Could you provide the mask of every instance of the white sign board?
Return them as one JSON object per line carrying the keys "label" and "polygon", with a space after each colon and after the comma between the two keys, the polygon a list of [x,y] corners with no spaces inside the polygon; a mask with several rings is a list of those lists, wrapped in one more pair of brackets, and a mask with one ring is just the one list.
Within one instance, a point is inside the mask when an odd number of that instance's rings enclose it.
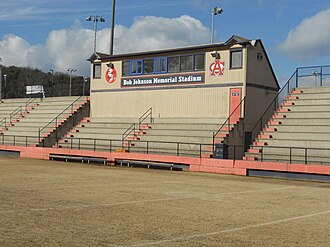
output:
{"label": "white sign board", "polygon": [[43,86],[44,85],[35,85],[31,86],[26,86],[26,94],[37,94],[42,93],[43,95],[43,99],[45,96]]}

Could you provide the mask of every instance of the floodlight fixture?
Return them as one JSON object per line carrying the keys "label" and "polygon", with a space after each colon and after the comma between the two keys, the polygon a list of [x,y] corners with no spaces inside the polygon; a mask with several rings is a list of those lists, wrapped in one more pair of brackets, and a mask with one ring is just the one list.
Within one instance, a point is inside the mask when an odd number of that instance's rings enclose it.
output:
{"label": "floodlight fixture", "polygon": [[69,96],[71,96],[71,93],[72,89],[71,91],[72,85],[72,73],[78,71],[74,68],[68,68],[67,70],[69,73],[70,82],[69,83]]}
{"label": "floodlight fixture", "polygon": [[223,13],[223,9],[218,7],[214,7],[213,9],[212,7],[212,20],[211,35],[211,44],[215,43],[214,42],[214,16],[218,15],[222,13]]}
{"label": "floodlight fixture", "polygon": [[96,42],[97,26],[97,22],[105,22],[105,20],[102,16],[98,16],[97,15],[93,16],[88,16],[86,19],[86,21],[93,21],[94,23],[94,47],[93,51],[96,52]]}

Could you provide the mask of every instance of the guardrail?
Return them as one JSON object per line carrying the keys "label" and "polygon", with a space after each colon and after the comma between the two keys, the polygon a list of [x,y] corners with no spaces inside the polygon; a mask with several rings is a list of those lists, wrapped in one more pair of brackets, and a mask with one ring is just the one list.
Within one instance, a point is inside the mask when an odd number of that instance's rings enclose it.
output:
{"label": "guardrail", "polygon": [[139,119],[138,125],[139,129],[140,130],[141,130],[141,126],[145,119],[146,120],[149,116],[150,118],[150,123],[152,123],[152,107],[150,107],[144,114],[143,113]]}
{"label": "guardrail", "polygon": [[[193,143],[185,142],[173,142],[151,141],[141,141],[139,142],[145,145],[138,147],[128,147],[127,152],[148,154],[169,155],[202,158],[205,153],[205,147],[213,148],[212,144]],[[330,162],[318,162],[317,159],[323,158],[327,160],[330,154],[330,149],[322,148],[285,147],[276,146],[272,147],[263,146],[265,147],[257,147],[262,149],[261,150],[259,161],[265,162],[266,161],[274,161],[274,158],[269,158],[263,153],[268,149],[274,149],[276,148],[281,150],[282,155],[280,155],[275,159],[279,162],[294,164],[301,164],[320,163],[330,165]],[[70,138],[68,144],[63,148],[79,150],[88,150],[108,152],[115,152],[122,148],[122,140],[104,139],[80,138]],[[1,135],[0,135],[0,145],[25,146],[35,145],[39,137],[33,136]],[[228,157],[224,157],[224,159],[240,160],[235,158],[235,153],[240,150],[248,148],[250,146],[238,145],[224,145],[229,150]],[[172,148],[161,148],[163,151],[158,151],[159,147],[156,146],[160,144],[170,144]],[[316,151],[324,151],[325,155],[316,155],[312,153]],[[63,144],[56,142],[55,147],[58,147]],[[192,145],[195,149],[191,149]],[[300,153],[298,156],[298,150]]]}

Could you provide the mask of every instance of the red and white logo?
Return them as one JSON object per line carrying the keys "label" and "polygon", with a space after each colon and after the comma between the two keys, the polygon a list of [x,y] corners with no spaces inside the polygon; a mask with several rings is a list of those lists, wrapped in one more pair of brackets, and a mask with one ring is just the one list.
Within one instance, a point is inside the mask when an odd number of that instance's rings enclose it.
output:
{"label": "red and white logo", "polygon": [[106,81],[110,84],[111,84],[115,82],[117,77],[117,73],[116,69],[112,66],[110,68],[109,66],[107,70],[106,71],[106,77],[105,75]]}
{"label": "red and white logo", "polygon": [[218,59],[210,65],[210,68],[211,76],[220,75],[218,76],[223,75],[224,70],[225,66],[225,65],[224,61],[221,61]]}

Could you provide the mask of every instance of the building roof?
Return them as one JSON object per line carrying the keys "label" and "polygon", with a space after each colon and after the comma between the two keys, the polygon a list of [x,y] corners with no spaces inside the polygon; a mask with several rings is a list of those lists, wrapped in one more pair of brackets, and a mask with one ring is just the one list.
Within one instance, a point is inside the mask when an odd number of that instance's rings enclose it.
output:
{"label": "building roof", "polygon": [[151,55],[162,53],[183,52],[202,49],[217,48],[225,47],[230,46],[234,44],[238,44],[243,45],[249,44],[253,41],[248,39],[240,37],[236,35],[231,36],[227,41],[219,43],[207,44],[201,45],[189,46],[177,48],[172,48],[159,50],[149,51],[138,52],[123,54],[118,54],[112,55],[96,52],[93,53],[91,57],[87,60],[91,62],[95,61],[96,60],[106,60],[122,58],[138,56]]}

